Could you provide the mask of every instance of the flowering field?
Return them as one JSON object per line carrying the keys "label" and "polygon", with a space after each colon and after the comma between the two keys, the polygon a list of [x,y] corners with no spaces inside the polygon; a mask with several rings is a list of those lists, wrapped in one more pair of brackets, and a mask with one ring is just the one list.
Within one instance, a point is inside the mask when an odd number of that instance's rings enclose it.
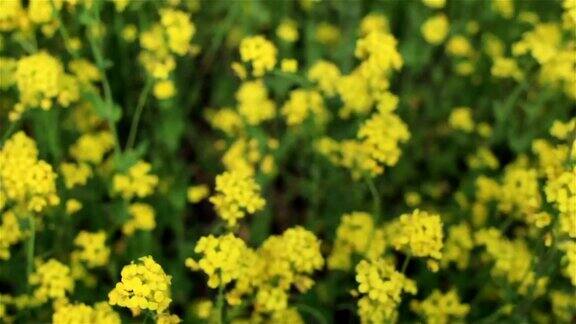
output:
{"label": "flowering field", "polygon": [[0,0],[0,323],[60,323],[91,324],[138,323],[320,323],[575,323],[576,315],[576,0],[386,0],[280,0],[154,0]]}

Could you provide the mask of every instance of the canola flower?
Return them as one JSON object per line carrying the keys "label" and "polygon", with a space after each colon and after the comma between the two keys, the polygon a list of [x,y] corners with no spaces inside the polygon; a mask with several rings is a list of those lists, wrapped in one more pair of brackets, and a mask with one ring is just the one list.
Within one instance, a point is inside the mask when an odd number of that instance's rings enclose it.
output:
{"label": "canola flower", "polygon": [[171,277],[167,275],[159,264],[155,262],[151,256],[146,256],[138,259],[137,261],[123,267],[121,273],[121,279],[111,291],[108,295],[108,302],[112,305],[117,305],[123,307],[127,307],[137,314],[144,310],[149,310],[161,315],[168,307],[171,302],[170,291]]}
{"label": "canola flower", "polygon": [[130,200],[135,197],[142,198],[151,195],[158,183],[158,176],[150,174],[152,166],[148,163],[143,161],[138,161],[137,163],[130,167],[126,173],[116,174],[113,178],[113,192],[119,194],[126,200]]}
{"label": "canola flower", "polygon": [[275,66],[277,62],[277,50],[274,44],[261,35],[258,35],[245,38],[241,41],[239,50],[241,59],[244,62],[249,63],[252,69],[252,74],[256,77],[262,77],[267,72],[271,71]]}
{"label": "canola flower", "polygon": [[219,216],[226,222],[228,226],[232,226],[236,225],[238,220],[245,217],[248,214],[252,214],[262,209],[265,205],[265,201],[260,195],[260,186],[249,176],[246,173],[237,171],[229,171],[217,176],[216,179],[215,195],[211,196],[210,200]]}
{"label": "canola flower", "polygon": [[35,287],[33,297],[39,300],[45,302],[51,299],[56,299],[65,298],[67,294],[72,293],[75,285],[73,280],[70,275],[70,268],[64,264],[54,259],[50,259],[44,262],[42,261],[37,262],[35,271],[28,277],[28,283]]}

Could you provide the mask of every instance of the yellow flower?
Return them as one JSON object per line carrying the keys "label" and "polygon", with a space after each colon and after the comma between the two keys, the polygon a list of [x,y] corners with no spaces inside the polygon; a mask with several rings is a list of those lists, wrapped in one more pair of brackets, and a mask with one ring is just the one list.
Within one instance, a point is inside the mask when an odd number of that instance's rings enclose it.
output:
{"label": "yellow flower", "polygon": [[188,187],[187,194],[188,201],[192,203],[197,203],[209,196],[209,189],[207,185],[197,185]]}
{"label": "yellow flower", "polygon": [[97,165],[101,163],[106,153],[110,151],[114,146],[114,136],[108,131],[99,131],[101,132],[88,133],[81,136],[70,148],[70,155],[79,162],[89,162]]}
{"label": "yellow flower", "polygon": [[518,81],[523,80],[523,74],[519,67],[518,68],[517,62],[513,58],[497,57],[495,59],[491,69],[491,73],[494,77],[499,78],[512,78]]}
{"label": "yellow flower", "polygon": [[266,201],[260,195],[260,187],[255,180],[243,172],[235,171],[229,171],[221,174],[216,177],[216,194],[210,198],[210,202],[214,205],[216,211],[220,218],[227,222],[228,226],[233,226],[237,224],[238,219],[244,218],[246,214],[252,214],[263,209]]}
{"label": "yellow flower", "polygon": [[169,49],[174,53],[181,56],[186,54],[190,47],[190,42],[196,30],[194,25],[189,20],[189,14],[180,10],[168,9],[162,9],[160,12],[160,21],[166,35]]}
{"label": "yellow flower", "polygon": [[446,44],[446,49],[448,53],[454,56],[461,57],[470,57],[473,53],[473,49],[469,42],[467,38],[461,35],[455,35],[450,38],[447,45]]}
{"label": "yellow flower", "polygon": [[70,189],[78,185],[85,185],[87,181],[92,175],[92,170],[88,164],[84,163],[77,163],[79,164],[71,163],[62,163],[60,167],[64,180],[66,188]]}
{"label": "yellow flower", "polygon": [[514,13],[514,4],[513,0],[492,0],[492,8],[499,14],[503,17],[507,19],[513,18],[512,17]]}
{"label": "yellow flower", "polygon": [[460,299],[456,291],[453,289],[444,294],[438,290],[434,290],[424,301],[414,301],[410,304],[412,311],[413,310],[426,320],[427,323],[445,324],[454,322],[455,321],[463,320],[470,311],[470,306],[466,304],[461,303]]}
{"label": "yellow flower", "polygon": [[443,42],[447,35],[449,30],[449,22],[447,18],[444,14],[438,14],[438,15],[428,18],[421,27],[421,31],[424,38],[427,42],[433,45],[437,45]]}
{"label": "yellow flower", "polygon": [[154,84],[153,91],[154,95],[157,99],[162,100],[168,99],[174,96],[176,90],[172,81],[170,80],[159,80]]}
{"label": "yellow flower", "polygon": [[293,22],[295,21],[288,19],[284,19],[278,26],[276,30],[276,34],[281,40],[292,43],[297,41],[299,37],[299,35],[296,22]]}
{"label": "yellow flower", "polygon": [[469,133],[474,130],[474,122],[472,116],[472,110],[468,107],[455,107],[452,111],[449,117],[449,124],[453,129],[460,130],[464,132]]}
{"label": "yellow flower", "polygon": [[78,303],[70,304],[66,302],[62,304],[55,303],[55,310],[52,316],[52,324],[59,324],[83,323],[102,324],[120,324],[121,322],[120,316],[115,312],[112,309],[106,302],[100,302],[91,307],[82,303]]}
{"label": "yellow flower", "polygon": [[34,212],[41,212],[46,208],[50,206],[56,206],[59,202],[59,198],[56,191],[56,180],[57,176],[50,165],[44,161],[38,159],[38,152],[35,141],[27,136],[21,131],[9,137],[0,150],[0,189],[0,193],[7,202],[12,202],[23,206],[28,210]]}
{"label": "yellow flower", "polygon": [[474,247],[474,243],[470,227],[466,223],[462,223],[449,227],[448,234],[444,247],[442,261],[443,267],[447,267],[451,262],[454,262],[459,270],[463,270],[468,266],[470,258],[470,252]]}
{"label": "yellow flower", "polygon": [[401,273],[396,271],[393,265],[381,259],[371,261],[363,260],[356,266],[356,280],[358,283],[358,291],[362,296],[358,301],[358,312],[362,323],[377,323],[394,322],[397,317],[397,308],[401,301],[401,296],[403,292],[415,294],[417,289],[415,283]]}
{"label": "yellow flower", "polygon": [[126,307],[137,313],[141,310],[149,310],[161,314],[166,310],[171,302],[170,291],[171,277],[167,275],[159,264],[155,262],[151,256],[146,256],[140,258],[135,262],[123,267],[121,274],[121,280],[108,295],[108,302],[112,305],[117,305],[122,307]]}
{"label": "yellow flower", "polygon": [[226,285],[232,281],[238,279],[242,273],[242,264],[248,249],[243,241],[232,234],[216,237],[212,235],[201,237],[197,243],[194,252],[203,255],[197,262],[191,258],[186,259],[186,266],[193,270],[201,270],[209,277],[207,285],[211,288],[215,288],[222,285]]}
{"label": "yellow flower", "polygon": [[319,43],[326,45],[333,45],[339,41],[341,36],[340,30],[336,26],[331,24],[327,22],[320,22],[316,27],[315,32],[315,36]]}
{"label": "yellow flower", "polygon": [[157,318],[156,319],[156,324],[177,324],[182,322],[182,321],[178,316],[173,314],[163,313],[164,314],[159,314]]}
{"label": "yellow flower", "polygon": [[122,196],[126,200],[130,200],[135,197],[143,198],[152,194],[158,183],[158,177],[149,173],[151,169],[151,165],[143,161],[139,161],[130,168],[126,174],[116,174],[113,178],[113,192]]}
{"label": "yellow flower", "polygon": [[254,76],[259,77],[263,76],[267,71],[271,71],[276,64],[277,49],[272,43],[262,36],[258,35],[259,36],[253,36],[242,39],[240,46],[240,52],[241,60],[244,62],[250,63],[252,67],[252,72]]}
{"label": "yellow flower", "polygon": [[123,233],[130,236],[137,230],[149,231],[153,230],[156,226],[154,209],[150,205],[143,203],[133,203],[128,207],[128,211],[131,217],[127,222],[123,224],[122,229]]}
{"label": "yellow flower", "polygon": [[392,244],[396,250],[401,250],[410,255],[416,257],[430,257],[439,261],[442,257],[443,237],[443,232],[441,219],[439,215],[430,213],[416,209],[411,214],[402,214],[397,222],[397,231],[392,239]]}
{"label": "yellow flower", "polygon": [[106,265],[108,262],[110,251],[105,243],[106,239],[106,233],[103,231],[94,232],[80,231],[74,240],[74,245],[80,248],[72,253],[72,259],[86,262],[89,268],[92,268]]}
{"label": "yellow flower", "polygon": [[284,72],[289,73],[293,73],[297,72],[298,68],[298,61],[294,59],[283,59],[281,62],[281,70]]}
{"label": "yellow flower", "polygon": [[332,96],[336,94],[336,88],[341,76],[339,68],[334,64],[328,61],[323,60],[319,60],[310,68],[307,75],[310,80],[317,83],[318,89],[328,96]]}
{"label": "yellow flower", "polygon": [[81,202],[76,199],[67,199],[65,205],[66,214],[70,215],[74,214],[80,210],[81,210],[83,206]]}
{"label": "yellow flower", "polygon": [[268,96],[268,92],[262,80],[256,80],[254,81],[247,81],[242,83],[236,94],[236,98],[238,102],[238,111],[242,117],[244,117],[247,123],[251,125],[257,125],[263,122],[274,118],[276,114],[276,107],[274,101],[270,100]]}
{"label": "yellow flower", "polygon": [[12,211],[9,210],[1,213],[0,238],[0,260],[9,260],[11,255],[9,250],[11,245],[15,245],[23,238],[23,234],[20,229],[19,220],[16,216]]}
{"label": "yellow flower", "polygon": [[327,119],[327,112],[324,105],[324,101],[320,93],[313,90],[296,89],[290,92],[289,100],[287,100],[282,108],[282,113],[286,119],[286,123],[290,126],[294,126],[302,124],[309,116],[313,116],[315,123],[320,124],[324,123]]}
{"label": "yellow flower", "polygon": [[[51,108],[53,99],[57,97],[61,89],[64,75],[64,71],[62,65],[58,59],[44,52],[24,57],[18,61],[15,73],[15,77],[20,96],[20,101],[24,106],[33,107],[40,107],[46,110]],[[34,1],[38,3],[43,1]]]}
{"label": "yellow flower", "polygon": [[67,293],[73,292],[74,288],[74,282],[71,276],[70,268],[67,266],[54,259],[50,259],[45,262],[37,262],[35,271],[29,276],[28,281],[32,286],[36,286],[34,293],[34,297],[42,301],[46,301],[51,298],[54,299],[64,298]]}
{"label": "yellow flower", "polygon": [[360,24],[360,31],[361,35],[367,35],[373,32],[380,32],[389,33],[389,22],[386,16],[379,13],[370,13],[363,18]]}

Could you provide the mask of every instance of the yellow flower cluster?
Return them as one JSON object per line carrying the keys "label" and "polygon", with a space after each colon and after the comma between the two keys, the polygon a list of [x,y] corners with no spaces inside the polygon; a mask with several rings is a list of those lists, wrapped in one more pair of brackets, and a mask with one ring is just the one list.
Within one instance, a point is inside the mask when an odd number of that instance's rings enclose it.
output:
{"label": "yellow flower cluster", "polygon": [[336,231],[336,237],[332,251],[328,259],[328,266],[330,269],[349,270],[352,264],[352,256],[356,254],[364,256],[369,259],[376,259],[383,253],[386,247],[386,243],[384,239],[384,232],[380,229],[375,229],[372,215],[365,212],[353,212],[342,216],[341,222]]}
{"label": "yellow flower cluster", "polygon": [[438,14],[429,18],[425,21],[421,27],[421,31],[424,38],[427,42],[433,45],[438,45],[442,43],[446,37],[449,31],[449,22],[447,18],[444,14]]}
{"label": "yellow flower cluster", "polygon": [[111,132],[107,131],[101,131],[97,132],[83,134],[70,148],[70,155],[79,162],[86,162],[98,165],[103,161],[105,154],[111,150],[114,146],[114,138]]}
{"label": "yellow flower cluster", "polygon": [[449,228],[447,238],[443,250],[442,263],[443,267],[447,267],[451,262],[455,263],[458,269],[463,270],[468,267],[469,264],[471,251],[474,247],[474,242],[471,228],[465,222],[460,224],[454,225]]}
{"label": "yellow flower cluster", "polygon": [[395,249],[403,251],[409,255],[416,257],[430,257],[439,261],[442,257],[443,237],[442,221],[439,215],[416,209],[411,214],[402,214],[396,224],[397,228],[396,236],[392,238],[392,244]]}
{"label": "yellow flower cluster", "polygon": [[238,102],[238,112],[245,120],[250,125],[258,125],[263,122],[274,118],[276,114],[276,107],[274,101],[270,100],[268,96],[268,91],[262,80],[256,80],[254,81],[247,81],[242,83],[236,94],[236,98]]}
{"label": "yellow flower cluster", "polygon": [[573,286],[576,286],[576,241],[572,240],[562,243],[560,248],[566,253],[563,259],[565,266],[563,270],[565,276],[570,279]]}
{"label": "yellow flower cluster", "polygon": [[143,49],[138,58],[146,71],[154,82],[153,93],[156,98],[162,100],[172,98],[176,92],[173,81],[169,78],[176,67],[174,55],[183,56],[187,54],[191,49],[191,41],[196,31],[194,24],[190,22],[189,14],[183,11],[170,8],[160,9],[160,21],[152,25],[152,27],[140,34],[140,44]]}
{"label": "yellow flower cluster", "polygon": [[230,226],[236,226],[238,219],[244,218],[246,214],[252,214],[263,209],[265,205],[265,201],[260,195],[260,187],[255,180],[244,172],[234,171],[228,171],[221,174],[216,177],[216,194],[209,199],[214,206],[218,215]]}
{"label": "yellow flower cluster", "polygon": [[426,320],[426,323],[435,324],[446,324],[464,320],[470,310],[470,306],[461,302],[456,290],[451,290],[446,293],[445,294],[438,290],[434,290],[424,301],[415,301],[411,303],[411,309],[417,313]]}
{"label": "yellow flower cluster", "polygon": [[315,123],[322,124],[327,121],[328,113],[324,105],[324,101],[321,95],[317,92],[313,90],[296,89],[290,92],[289,98],[282,107],[282,113],[286,120],[287,125],[292,126],[300,125],[311,115]]}
{"label": "yellow flower cluster", "polygon": [[54,259],[50,259],[45,262],[37,262],[35,271],[29,276],[28,281],[32,286],[36,286],[34,293],[34,297],[41,301],[46,301],[49,299],[58,299],[66,297],[66,293],[72,293],[74,289],[74,282],[71,276],[71,272],[69,267]]}
{"label": "yellow flower cluster", "polygon": [[243,240],[236,237],[232,234],[228,234],[218,237],[211,235],[200,238],[195,247],[194,252],[203,255],[198,262],[191,258],[186,259],[186,266],[195,271],[202,270],[208,277],[208,286],[212,288],[226,285],[232,281],[238,279],[242,273],[243,263],[248,249]]}
{"label": "yellow flower cluster", "polygon": [[311,288],[314,282],[310,277],[314,271],[320,270],[325,263],[320,251],[320,242],[312,232],[298,226],[287,230],[281,235],[268,237],[257,251],[260,262],[260,273],[255,273],[255,284],[258,288],[255,304],[256,310],[264,312],[272,312],[287,309],[289,292],[293,285],[301,292],[306,292]]}
{"label": "yellow flower cluster", "polygon": [[227,170],[232,170],[236,172],[243,173],[252,176],[259,170],[266,174],[271,174],[275,169],[275,163],[273,154],[265,152],[275,150],[278,145],[277,141],[274,139],[269,139],[264,148],[256,138],[248,138],[240,137],[232,143],[225,153],[222,158],[222,162]]}
{"label": "yellow flower cluster", "polygon": [[142,198],[151,195],[158,183],[158,176],[149,174],[152,166],[148,163],[143,161],[139,161],[129,168],[126,174],[116,174],[113,178],[113,192],[122,196],[126,200],[130,200],[135,197]]}
{"label": "yellow flower cluster", "polygon": [[300,227],[287,229],[282,235],[268,237],[259,249],[255,251],[247,247],[243,241],[232,234],[228,234],[218,237],[211,236],[202,237],[196,245],[195,252],[203,254],[198,262],[191,258],[186,260],[186,265],[193,270],[201,270],[209,276],[208,286],[214,288],[234,282],[233,288],[227,295],[228,304],[235,305],[240,304],[242,296],[254,294],[255,298],[255,308],[258,314],[270,314],[287,309],[290,288],[294,285],[299,291],[304,292],[311,288],[313,281],[310,277],[314,271],[321,269],[324,263],[320,250],[320,243],[314,234]]}
{"label": "yellow flower cluster", "polygon": [[192,203],[197,203],[208,197],[210,193],[209,187],[206,185],[202,184],[200,185],[196,185],[188,187],[187,192],[187,200]]}
{"label": "yellow flower cluster", "polygon": [[397,316],[397,308],[401,301],[402,293],[406,292],[414,295],[417,291],[416,284],[401,273],[395,270],[393,265],[382,259],[372,260],[374,261],[361,260],[356,267],[356,280],[358,283],[358,292],[362,295],[358,302],[358,313],[362,323],[377,323],[394,322]]}
{"label": "yellow flower cluster", "polygon": [[108,262],[110,251],[105,242],[106,240],[106,233],[103,231],[93,232],[81,231],[74,240],[74,245],[80,248],[72,253],[72,259],[85,262],[89,268],[97,267],[106,265]]}
{"label": "yellow flower cluster", "polygon": [[363,123],[358,131],[358,136],[370,157],[378,163],[388,166],[394,166],[398,161],[402,152],[399,147],[399,143],[404,143],[410,138],[410,134],[406,125],[397,115],[387,111],[381,110],[373,115]]}
{"label": "yellow flower cluster", "polygon": [[60,202],[56,190],[56,179],[57,175],[49,164],[42,160],[38,160],[38,152],[35,141],[28,137],[24,132],[20,131],[7,140],[0,151],[0,189],[0,193],[2,196],[0,203],[0,208],[9,201],[32,212],[41,212],[47,207],[56,205]]}
{"label": "yellow flower cluster", "polygon": [[276,35],[282,40],[287,42],[292,43],[297,41],[299,37],[298,26],[296,22],[292,20],[288,19],[284,19],[278,26],[276,30]]}
{"label": "yellow flower cluster", "polygon": [[138,313],[142,310],[149,310],[161,314],[166,310],[171,302],[170,291],[171,277],[165,274],[161,266],[153,260],[152,256],[146,256],[138,259],[138,262],[133,262],[129,265],[124,266],[121,272],[121,282],[118,282],[113,290],[108,295],[109,304],[130,308],[133,312]]}
{"label": "yellow flower cluster", "polygon": [[547,277],[542,277],[538,278],[532,268],[532,263],[533,257],[525,241],[521,239],[517,239],[513,241],[506,239],[496,228],[485,228],[476,232],[475,237],[475,243],[480,246],[485,246],[487,254],[494,263],[491,272],[492,276],[505,278],[510,283],[516,285],[519,293],[524,295],[530,292],[530,287],[535,286],[534,295],[539,296],[544,292],[548,281]]}
{"label": "yellow flower cluster", "polygon": [[307,75],[308,79],[316,83],[319,90],[324,94],[330,97],[335,95],[337,87],[341,77],[341,73],[338,67],[334,64],[328,61],[322,60],[318,60],[311,66],[309,70]]}
{"label": "yellow flower cluster", "polygon": [[120,324],[121,322],[120,316],[105,302],[98,302],[92,307],[82,303],[76,303],[72,304],[68,303],[60,304],[55,302],[55,310],[52,316],[52,324],[59,324],[89,323],[94,324]]}
{"label": "yellow flower cluster", "polygon": [[87,181],[92,175],[92,169],[88,164],[84,163],[62,163],[60,167],[63,177],[66,188],[70,189],[76,186],[81,185],[85,185]]}
{"label": "yellow flower cluster", "polygon": [[273,43],[267,40],[264,36],[259,35],[257,36],[253,36],[242,39],[239,50],[241,59],[243,62],[250,63],[252,68],[252,74],[256,77],[262,77],[266,72],[270,71],[275,67],[277,60],[277,50]]}
{"label": "yellow flower cluster", "polygon": [[474,122],[472,116],[472,110],[468,107],[455,107],[452,111],[449,117],[449,124],[453,129],[460,130],[467,133],[471,133],[474,129]]}
{"label": "yellow flower cluster", "polygon": [[568,234],[571,238],[576,239],[576,166],[565,171],[556,177],[547,181],[545,188],[546,198],[547,201],[555,205],[559,213],[559,223],[561,232]]}
{"label": "yellow flower cluster", "polygon": [[78,100],[79,96],[79,90],[77,82],[72,76],[65,74],[63,66],[58,59],[45,52],[39,52],[39,53],[24,57],[18,60],[14,74],[15,81],[20,95],[20,101],[10,119],[19,119],[21,114],[25,109],[37,107],[47,110],[51,108],[55,100],[62,106],[67,107],[70,103]]}
{"label": "yellow flower cluster", "polygon": [[0,260],[6,260],[10,259],[11,254],[9,248],[13,245],[17,243],[23,238],[23,234],[20,228],[19,220],[13,211],[8,210],[8,211],[1,212],[1,219],[2,221],[0,225]]}
{"label": "yellow flower cluster", "polygon": [[129,236],[133,234],[136,230],[151,231],[156,227],[155,214],[153,207],[145,203],[132,203],[128,208],[128,212],[131,218],[123,224],[122,229],[123,233]]}

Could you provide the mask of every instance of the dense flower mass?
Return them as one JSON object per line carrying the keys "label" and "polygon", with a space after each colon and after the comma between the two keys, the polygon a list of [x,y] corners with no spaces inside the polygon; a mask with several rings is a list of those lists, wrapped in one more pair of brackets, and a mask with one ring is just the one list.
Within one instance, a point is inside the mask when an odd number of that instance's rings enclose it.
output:
{"label": "dense flower mass", "polygon": [[53,170],[52,166],[46,162],[38,159],[38,150],[35,141],[29,137],[23,132],[18,132],[5,142],[0,152],[0,181],[2,184],[0,191],[2,195],[3,204],[12,203],[20,205],[31,212],[41,212],[47,207],[56,205],[60,202],[56,189],[56,180],[57,176]]}
{"label": "dense flower mass", "polygon": [[122,278],[108,295],[109,304],[130,308],[134,312],[139,312],[142,310],[149,310],[161,314],[166,310],[171,302],[170,293],[170,289],[171,277],[167,275],[159,264],[155,262],[151,256],[147,256],[139,259],[135,262],[123,267],[121,274]]}
{"label": "dense flower mass", "polygon": [[242,218],[247,214],[252,214],[262,209],[265,205],[265,201],[260,195],[260,187],[254,180],[244,172],[236,171],[230,171],[217,176],[216,181],[216,194],[209,199],[214,206],[219,216],[230,226],[236,225],[238,220]]}
{"label": "dense flower mass", "polygon": [[112,324],[129,323],[299,324],[304,323],[573,323],[576,315],[576,0],[532,1],[511,0],[277,1],[170,0],[158,1],[0,0],[0,323]]}

